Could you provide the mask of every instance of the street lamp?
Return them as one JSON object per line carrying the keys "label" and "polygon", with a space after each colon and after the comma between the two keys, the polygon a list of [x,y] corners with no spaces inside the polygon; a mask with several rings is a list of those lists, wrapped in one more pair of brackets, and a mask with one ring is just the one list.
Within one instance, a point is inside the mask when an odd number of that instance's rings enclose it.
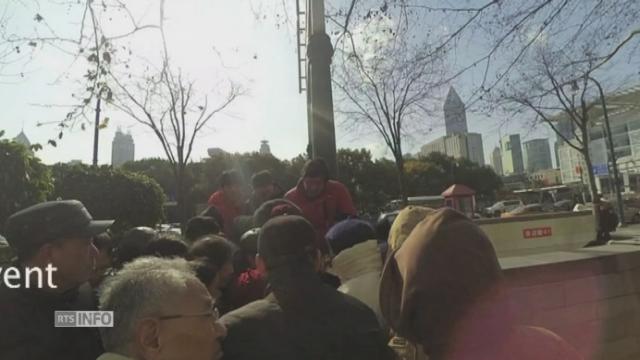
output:
{"label": "street lamp", "polygon": [[604,92],[600,83],[594,78],[587,75],[587,79],[593,82],[596,86],[598,90],[603,111],[604,122],[608,140],[608,144],[614,176],[614,185],[620,218],[620,222],[623,226],[625,224],[624,217],[624,208],[622,200],[622,196],[620,186],[620,181],[614,145],[610,125]]}

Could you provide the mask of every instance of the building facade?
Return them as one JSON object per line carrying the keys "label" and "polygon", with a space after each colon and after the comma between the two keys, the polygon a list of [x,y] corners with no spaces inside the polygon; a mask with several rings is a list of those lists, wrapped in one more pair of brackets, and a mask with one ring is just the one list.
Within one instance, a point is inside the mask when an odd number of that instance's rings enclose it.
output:
{"label": "building facade", "polygon": [[481,166],[485,164],[484,159],[484,155],[482,139],[481,135],[476,133],[468,133],[464,134],[457,134],[441,137],[425,145],[421,149],[420,154],[425,156],[431,153],[438,152],[457,159],[465,158]]}
{"label": "building facade", "polygon": [[421,147],[420,154],[425,156],[431,153],[438,152],[457,159],[465,158],[481,166],[485,164],[483,143],[481,134],[468,132],[465,105],[453,87],[452,86],[449,90],[443,107],[446,131],[446,135],[435,140]]}
{"label": "building facade", "polygon": [[491,155],[491,165],[496,173],[497,174],[501,176],[503,175],[502,158],[500,147],[495,147]]}
{"label": "building facade", "polygon": [[517,174],[524,174],[524,163],[522,153],[522,149],[519,134],[514,135],[509,135],[502,138],[501,137],[500,146],[502,157],[502,165],[503,175],[506,176]]}
{"label": "building facade", "polygon": [[119,129],[118,129],[112,142],[112,160],[111,162],[112,166],[116,167],[120,166],[129,161],[133,161],[135,157],[135,146],[134,141],[130,133],[125,134]]}
{"label": "building facade", "polygon": [[561,172],[560,169],[547,169],[541,170],[528,174],[529,182],[535,186],[543,186],[543,187],[559,185],[562,184]]}
{"label": "building facade", "polygon": [[466,117],[466,110],[465,105],[453,87],[450,87],[443,107],[446,131],[446,135],[463,134],[468,132]]}
{"label": "building facade", "polygon": [[[606,96],[613,147],[621,177],[624,192],[640,192],[640,86],[627,90]],[[611,168],[611,160],[603,114],[598,102],[590,114],[593,123],[590,129],[590,137],[589,152],[592,162],[597,190],[606,195],[613,191],[612,186],[613,172]],[[577,150],[570,148],[558,135],[558,157],[563,183],[577,182],[581,180],[575,169],[580,165],[582,169],[586,169],[584,158]],[[570,128],[568,119],[559,119],[558,124],[562,124],[564,130]],[[588,174],[582,173],[582,181],[588,185]],[[563,135],[571,135],[570,139],[574,139],[576,135],[566,131]],[[571,152],[571,157],[567,154]]]}
{"label": "building facade", "polygon": [[547,170],[553,168],[552,163],[551,152],[548,139],[533,139],[535,140],[530,140],[523,143],[523,159],[526,172],[531,174],[543,170]]}
{"label": "building facade", "polygon": [[259,153],[263,155],[270,155],[271,153],[271,152],[268,140],[262,140],[261,143],[260,150],[259,148]]}

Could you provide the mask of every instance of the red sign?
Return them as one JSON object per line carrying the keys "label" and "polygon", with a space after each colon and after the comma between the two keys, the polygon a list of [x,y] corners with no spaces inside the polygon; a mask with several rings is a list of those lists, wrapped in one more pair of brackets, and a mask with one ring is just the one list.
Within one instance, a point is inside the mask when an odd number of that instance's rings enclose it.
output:
{"label": "red sign", "polygon": [[552,236],[552,228],[550,227],[543,227],[539,228],[535,228],[523,229],[523,236],[525,239],[534,238],[548,237]]}

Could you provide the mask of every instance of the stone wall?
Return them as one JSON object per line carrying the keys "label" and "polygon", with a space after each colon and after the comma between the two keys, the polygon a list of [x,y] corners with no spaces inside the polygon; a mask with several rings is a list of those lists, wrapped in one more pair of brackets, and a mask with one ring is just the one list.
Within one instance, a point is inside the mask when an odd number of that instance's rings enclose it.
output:
{"label": "stone wall", "polygon": [[605,246],[566,252],[558,252],[500,259],[509,286],[514,309],[520,323],[548,328],[561,336],[570,343],[587,359],[640,359],[640,246],[628,245],[609,245]]}

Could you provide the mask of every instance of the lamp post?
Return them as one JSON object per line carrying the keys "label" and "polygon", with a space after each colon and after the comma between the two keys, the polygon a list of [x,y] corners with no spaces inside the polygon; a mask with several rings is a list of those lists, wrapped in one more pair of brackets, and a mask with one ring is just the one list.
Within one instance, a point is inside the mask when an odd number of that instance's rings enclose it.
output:
{"label": "lamp post", "polygon": [[620,179],[612,136],[604,92],[600,83],[594,78],[587,75],[587,79],[593,82],[596,86],[598,90],[601,103],[603,110],[604,123],[607,135],[608,145],[614,178],[614,187],[616,194],[617,205],[621,224],[624,225],[624,209],[620,185]]}
{"label": "lamp post", "polygon": [[325,15],[324,0],[306,0],[308,9],[306,26],[307,30],[307,96],[309,143],[312,157],[322,157],[326,162],[332,175],[337,177],[337,161],[331,75],[330,68],[333,52],[331,41],[325,30]]}

